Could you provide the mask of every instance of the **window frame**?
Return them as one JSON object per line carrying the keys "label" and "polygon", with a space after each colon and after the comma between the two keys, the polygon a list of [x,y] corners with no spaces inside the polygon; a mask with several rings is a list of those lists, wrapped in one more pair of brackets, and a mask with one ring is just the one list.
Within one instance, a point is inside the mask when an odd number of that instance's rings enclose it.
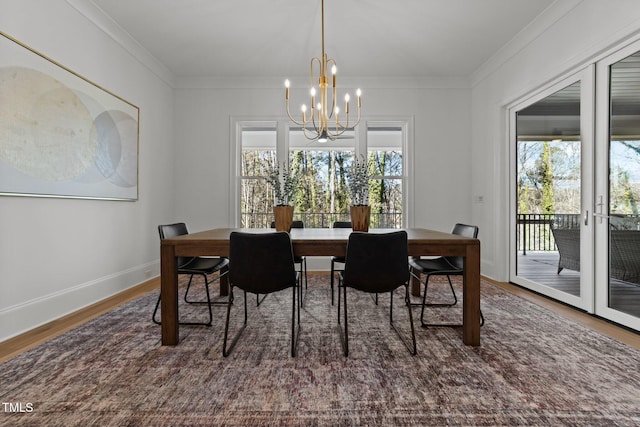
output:
{"label": "window frame", "polygon": [[[298,127],[285,117],[272,117],[268,118],[252,117],[230,117],[231,142],[232,148],[230,152],[230,179],[231,187],[230,191],[229,216],[232,227],[239,227],[241,223],[240,191],[243,177],[241,173],[242,145],[242,134],[243,130],[254,128],[276,128],[276,155],[279,162],[287,161],[290,152],[289,145],[289,135],[291,130]],[[400,179],[402,183],[402,222],[405,229],[413,226],[414,222],[413,144],[414,120],[413,116],[408,117],[386,117],[365,119],[355,128],[354,137],[354,152],[356,156],[368,156],[367,137],[367,131],[371,128],[400,128],[402,133],[402,175],[398,176],[371,177],[377,179]],[[326,143],[329,149],[331,142]]]}

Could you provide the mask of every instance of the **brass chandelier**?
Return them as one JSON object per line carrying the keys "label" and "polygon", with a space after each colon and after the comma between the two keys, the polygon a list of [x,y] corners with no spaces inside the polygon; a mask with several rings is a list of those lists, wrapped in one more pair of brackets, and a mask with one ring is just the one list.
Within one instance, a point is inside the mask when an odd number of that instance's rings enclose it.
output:
{"label": "brass chandelier", "polygon": [[[337,93],[336,76],[337,68],[335,60],[327,57],[324,45],[324,0],[322,0],[322,58],[315,57],[310,60],[310,94],[311,98],[309,114],[307,116],[307,106],[303,104],[301,108],[301,121],[295,120],[291,115],[289,108],[290,86],[289,79],[285,80],[286,96],[286,110],[289,117],[295,124],[301,126],[305,137],[310,140],[324,143],[329,140],[334,141],[347,130],[352,130],[360,122],[361,104],[361,90],[357,89],[356,93],[357,99],[357,119],[350,125],[349,116],[349,104],[350,98],[349,93],[345,94],[344,124],[340,119],[340,109],[337,103]],[[319,76],[317,77],[318,89],[314,86],[314,66],[319,69]],[[331,65],[331,101],[329,97],[329,79],[326,74]]]}

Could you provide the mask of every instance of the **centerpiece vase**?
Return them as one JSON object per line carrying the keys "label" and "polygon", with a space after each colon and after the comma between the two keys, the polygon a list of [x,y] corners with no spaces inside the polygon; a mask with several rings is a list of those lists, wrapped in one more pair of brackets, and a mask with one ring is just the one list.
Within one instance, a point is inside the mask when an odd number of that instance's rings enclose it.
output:
{"label": "centerpiece vase", "polygon": [[357,205],[350,207],[350,214],[352,226],[352,231],[361,231],[368,232],[370,221],[370,205]]}
{"label": "centerpiece vase", "polygon": [[276,231],[283,231],[290,232],[292,226],[293,218],[293,213],[294,209],[293,206],[285,205],[279,205],[273,207],[274,216],[275,222],[275,227]]}

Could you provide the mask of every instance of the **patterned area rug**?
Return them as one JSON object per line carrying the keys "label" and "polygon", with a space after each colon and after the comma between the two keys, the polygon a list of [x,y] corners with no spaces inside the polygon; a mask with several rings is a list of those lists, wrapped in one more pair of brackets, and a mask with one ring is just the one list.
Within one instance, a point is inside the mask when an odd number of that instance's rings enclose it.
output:
{"label": "patterned area rug", "polygon": [[[336,306],[330,306],[329,275],[313,274],[306,297],[297,358],[290,357],[291,291],[271,295],[257,308],[254,295],[249,298],[249,325],[229,358],[221,357],[225,307],[214,307],[214,327],[184,326],[180,328],[181,342],[177,347],[160,347],[160,328],[149,320],[158,294],[150,293],[0,365],[0,425],[61,426],[422,426],[601,425],[640,426],[640,352],[483,281],[482,286],[482,309],[486,319],[480,348],[464,346],[457,328],[416,328],[419,355],[412,357],[388,324],[389,297],[381,295],[378,307],[367,294],[349,293],[350,356],[343,357],[336,328]],[[394,319],[408,332],[408,317],[400,295],[395,299]],[[180,307],[183,320],[205,317],[204,306]],[[240,319],[242,297],[237,295],[236,320]],[[415,321],[419,318],[420,308],[414,308]],[[439,309],[459,315],[457,309]]]}

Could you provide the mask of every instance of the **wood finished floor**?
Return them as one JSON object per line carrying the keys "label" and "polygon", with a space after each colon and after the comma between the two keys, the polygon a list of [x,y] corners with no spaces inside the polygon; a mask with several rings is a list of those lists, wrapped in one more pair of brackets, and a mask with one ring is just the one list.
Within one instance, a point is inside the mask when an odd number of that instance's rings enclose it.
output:
{"label": "wood finished floor", "polygon": [[[29,331],[23,334],[0,343],[0,363],[34,347],[115,308],[116,307],[153,290],[159,289],[160,283],[159,277],[149,281],[66,316]],[[621,342],[634,347],[640,349],[640,334],[615,325],[611,323],[587,314],[509,283],[499,282],[483,278],[513,294],[545,307]],[[315,272],[309,274],[321,274],[328,275],[328,272]]]}

